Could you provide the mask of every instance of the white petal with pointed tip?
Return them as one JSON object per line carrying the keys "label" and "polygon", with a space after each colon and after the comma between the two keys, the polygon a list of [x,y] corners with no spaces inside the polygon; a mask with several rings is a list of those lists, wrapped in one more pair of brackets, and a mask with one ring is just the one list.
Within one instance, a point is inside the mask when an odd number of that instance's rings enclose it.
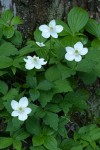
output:
{"label": "white petal with pointed tip", "polygon": [[76,57],[75,55],[75,61],[78,62],[82,60],[82,59],[81,55],[77,55]]}
{"label": "white petal with pointed tip", "polygon": [[88,48],[83,48],[80,52],[81,55],[86,55],[88,52]]}
{"label": "white petal with pointed tip", "polygon": [[52,20],[51,22],[50,20],[49,27],[55,27],[56,25],[56,24],[55,20]]}
{"label": "white petal with pointed tip", "polygon": [[17,110],[16,110],[12,112],[11,115],[11,116],[15,117],[20,115],[19,114]]}
{"label": "white petal with pointed tip", "polygon": [[80,52],[83,48],[83,44],[81,42],[77,42],[74,46],[75,50],[80,50]]}
{"label": "white petal with pointed tip", "polygon": [[68,53],[65,54],[65,59],[67,59],[69,61],[73,61],[75,58],[75,56]]}
{"label": "white petal with pointed tip", "polygon": [[22,97],[19,101],[19,105],[22,107],[27,107],[28,105],[28,99],[26,97]]}
{"label": "white petal with pointed tip", "polygon": [[75,49],[71,47],[67,47],[65,48],[67,53],[72,54],[73,54],[75,50],[73,50]]}
{"label": "white petal with pointed tip", "polygon": [[12,99],[11,104],[12,109],[17,110],[19,106],[19,103],[17,101],[13,100]]}
{"label": "white petal with pointed tip", "polygon": [[41,25],[39,28],[40,31],[44,32],[48,32],[49,31],[49,27],[46,25]]}
{"label": "white petal with pointed tip", "polygon": [[56,25],[55,29],[56,27],[56,30],[57,34],[58,33],[62,32],[63,28],[64,27],[60,25]]}
{"label": "white petal with pointed tip", "polygon": [[30,109],[32,108],[28,108],[28,107],[24,109],[26,114],[30,114],[32,110]]}
{"label": "white petal with pointed tip", "polygon": [[42,36],[45,38],[49,38],[50,36],[50,32],[46,31],[48,32],[42,32]]}
{"label": "white petal with pointed tip", "polygon": [[21,121],[25,121],[28,117],[28,116],[25,112],[24,114],[20,114],[18,117],[19,120]]}
{"label": "white petal with pointed tip", "polygon": [[51,32],[51,36],[54,38],[58,38],[58,34],[55,32]]}

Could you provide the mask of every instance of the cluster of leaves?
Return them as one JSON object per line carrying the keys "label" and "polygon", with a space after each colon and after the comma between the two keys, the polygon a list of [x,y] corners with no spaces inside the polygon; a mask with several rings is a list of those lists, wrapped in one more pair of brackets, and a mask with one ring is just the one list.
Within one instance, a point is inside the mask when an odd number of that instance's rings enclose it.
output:
{"label": "cluster of leaves", "polygon": [[[59,35],[58,39],[51,38],[47,40],[41,36],[41,33],[37,27],[36,31],[34,33],[34,41],[28,40],[25,46],[22,49],[22,36],[20,32],[16,30],[16,25],[21,24],[22,20],[18,17],[13,17],[12,12],[8,10],[4,12],[1,16],[0,23],[0,116],[1,120],[4,126],[0,130],[0,149],[6,148],[10,146],[17,150],[25,149],[36,150],[93,150],[100,150],[100,128],[95,124],[88,125],[80,128],[79,130],[75,132],[73,138],[69,138],[67,134],[67,130],[64,126],[69,122],[71,114],[77,111],[82,112],[88,108],[87,101],[89,98],[89,92],[86,88],[86,84],[87,85],[94,83],[97,78],[100,77],[100,25],[94,20],[89,18],[88,13],[81,8],[76,7],[69,12],[68,17],[66,23],[60,20],[56,20],[57,24],[62,25],[64,29]],[[25,122],[19,121],[17,117],[14,118],[10,116],[12,111],[11,106],[11,102],[13,99],[18,100],[23,96],[27,97],[30,103],[29,105],[32,110],[32,112],[29,117]],[[73,46],[77,41],[81,41],[89,50],[88,54],[83,58],[81,62],[76,63],[75,61],[70,62],[65,59],[65,46]],[[25,65],[24,58],[28,55],[36,55],[46,60],[47,64],[39,70],[36,69],[28,70],[25,69]],[[45,47],[39,47],[36,43],[36,41],[45,43]],[[84,86],[80,90],[79,84],[81,81]]]}

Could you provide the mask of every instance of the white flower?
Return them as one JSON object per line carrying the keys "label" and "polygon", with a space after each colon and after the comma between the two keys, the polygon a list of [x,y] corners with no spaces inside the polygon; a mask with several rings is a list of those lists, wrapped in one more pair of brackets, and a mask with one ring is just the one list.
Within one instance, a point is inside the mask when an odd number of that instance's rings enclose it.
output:
{"label": "white flower", "polygon": [[12,100],[11,102],[11,106],[14,111],[11,113],[11,116],[16,117],[18,116],[18,119],[22,121],[24,121],[28,118],[28,114],[30,114],[32,110],[30,109],[32,108],[27,107],[28,105],[28,99],[26,97],[22,97],[19,101],[19,104],[16,100]]}
{"label": "white flower", "polygon": [[83,48],[83,44],[81,42],[77,42],[74,46],[74,48],[72,47],[67,47],[65,48],[67,53],[65,55],[65,59],[69,60],[67,61],[71,61],[76,60],[74,61],[78,62],[82,60],[82,56],[80,55],[86,55],[88,53],[88,49],[87,48]]}
{"label": "white flower", "polygon": [[50,22],[48,26],[46,25],[45,24],[40,26],[39,29],[41,32],[42,30],[42,36],[45,38],[49,38],[50,36],[50,35],[54,38],[58,38],[58,34],[56,33],[60,33],[63,29],[63,26],[59,25],[56,25],[56,21],[54,20],[50,21]]}
{"label": "white flower", "polygon": [[47,62],[44,61],[44,58],[40,58],[35,56],[31,57],[32,56],[27,56],[27,59],[24,58],[24,60],[26,63],[25,68],[29,70],[30,70],[34,68],[39,69],[43,66],[41,65],[45,65]]}
{"label": "white flower", "polygon": [[42,42],[36,42],[36,44],[40,47],[44,47],[46,45]]}

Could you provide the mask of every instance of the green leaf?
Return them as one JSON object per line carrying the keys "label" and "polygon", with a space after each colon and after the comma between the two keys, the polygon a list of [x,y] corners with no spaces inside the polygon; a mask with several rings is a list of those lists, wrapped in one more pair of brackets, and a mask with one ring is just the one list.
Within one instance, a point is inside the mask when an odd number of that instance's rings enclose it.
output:
{"label": "green leaf", "polygon": [[45,115],[45,110],[40,107],[39,106],[35,112],[36,119],[37,118],[43,118]]}
{"label": "green leaf", "polygon": [[11,38],[10,39],[13,44],[19,46],[22,44],[22,36],[21,32],[15,30],[13,37]]}
{"label": "green leaf", "polygon": [[31,134],[35,134],[36,135],[40,134],[41,130],[40,125],[40,123],[38,119],[34,117],[30,117],[26,122],[26,127],[27,131]]}
{"label": "green leaf", "polygon": [[7,38],[9,39],[10,38],[14,35],[15,28],[12,26],[8,26],[10,27],[4,27],[3,30],[3,35]]}
{"label": "green leaf", "polygon": [[15,99],[16,96],[18,96],[18,90],[14,88],[13,88],[9,90],[7,94],[3,97],[3,100],[10,100]]}
{"label": "green leaf", "polygon": [[17,16],[13,17],[13,19],[11,21],[11,25],[16,25],[23,24],[23,23],[22,19],[18,16]]}
{"label": "green leaf", "polygon": [[36,88],[37,85],[37,81],[36,77],[34,77],[30,75],[29,75],[27,76],[26,77],[26,82],[28,86],[32,88]]}
{"label": "green leaf", "polygon": [[18,51],[15,47],[15,46],[8,42],[4,42],[0,47],[0,56],[4,56],[17,55],[18,53]]}
{"label": "green leaf", "polygon": [[33,146],[41,146],[44,142],[44,138],[42,134],[35,136],[33,136],[32,140]]}
{"label": "green leaf", "polygon": [[22,145],[21,141],[15,140],[13,140],[13,145],[14,149],[19,150],[21,150]]}
{"label": "green leaf", "polygon": [[4,56],[0,56],[0,69],[8,68],[8,67],[12,66],[13,60],[11,58]]}
{"label": "green leaf", "polygon": [[73,90],[69,81],[65,80],[58,80],[54,82],[55,86],[54,89],[56,93],[59,93],[71,91]]}
{"label": "green leaf", "polygon": [[47,112],[43,119],[44,123],[48,125],[55,130],[59,129],[58,128],[58,121],[59,123],[58,115],[54,113],[47,111]]}
{"label": "green leaf", "polygon": [[54,66],[50,67],[50,68],[46,70],[45,75],[45,76],[48,81],[52,81],[51,82],[61,78],[61,74],[57,67],[55,66]]}
{"label": "green leaf", "polygon": [[83,150],[83,146],[81,145],[77,146],[75,146],[70,149],[72,150]]}
{"label": "green leaf", "polygon": [[26,132],[23,128],[18,130],[13,134],[13,138],[19,141],[23,140],[30,136],[31,135],[27,132]]}
{"label": "green leaf", "polygon": [[91,34],[100,39],[100,25],[97,21],[93,19],[89,19],[89,20],[85,28],[87,32],[91,33]]}
{"label": "green leaf", "polygon": [[37,147],[31,147],[30,150],[46,150],[43,146],[39,146]]}
{"label": "green leaf", "polygon": [[74,34],[80,31],[86,24],[88,20],[89,16],[87,12],[83,9],[78,7],[74,7],[73,10],[72,8],[68,15],[68,23],[71,30],[73,34]]}
{"label": "green leaf", "polygon": [[52,150],[58,150],[57,143],[56,139],[52,136],[46,136],[44,140],[44,144],[43,144],[47,149]]}
{"label": "green leaf", "polygon": [[9,24],[11,19],[12,19],[13,15],[13,13],[9,10],[7,10],[3,12],[1,16],[3,20]]}
{"label": "green leaf", "polygon": [[54,94],[53,91],[48,91],[44,92],[46,91],[41,91],[40,94],[39,100],[43,108],[44,107],[48,104],[47,103],[51,101]]}
{"label": "green leaf", "polygon": [[67,136],[67,132],[65,126],[69,121],[66,117],[61,117],[59,120],[58,128],[58,132],[61,136],[66,138]]}
{"label": "green leaf", "polygon": [[76,70],[82,72],[87,72],[88,73],[92,71],[93,69],[94,68],[95,68],[96,63],[92,60],[87,60],[83,59],[80,63],[78,63]]}
{"label": "green leaf", "polygon": [[57,67],[59,70],[61,74],[62,78],[62,80],[66,79],[66,78],[70,77],[70,76],[75,74],[75,71],[70,68],[68,68],[68,67],[64,65],[59,63],[57,66]]}
{"label": "green leaf", "polygon": [[13,140],[14,139],[7,137],[0,137],[0,149],[3,150],[1,149],[6,148],[10,146],[11,144],[12,146]]}
{"label": "green leaf", "polygon": [[6,94],[8,90],[8,86],[4,81],[0,80],[0,93],[3,93],[1,94],[6,95]]}
{"label": "green leaf", "polygon": [[43,80],[42,83],[41,81],[37,87],[37,89],[41,90],[46,91],[50,90],[53,86],[53,84],[46,80]]}
{"label": "green leaf", "polygon": [[28,46],[27,46],[23,47],[23,48],[19,50],[19,56],[23,56],[35,51],[37,48],[35,48]]}
{"label": "green leaf", "polygon": [[29,92],[30,96],[32,100],[33,101],[37,100],[39,98],[40,94],[38,90],[36,89],[30,89]]}

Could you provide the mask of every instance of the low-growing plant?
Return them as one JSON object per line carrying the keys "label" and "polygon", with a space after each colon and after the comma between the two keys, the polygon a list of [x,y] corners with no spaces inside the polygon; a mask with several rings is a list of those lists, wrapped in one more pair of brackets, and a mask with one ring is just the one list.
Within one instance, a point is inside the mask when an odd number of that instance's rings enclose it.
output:
{"label": "low-growing plant", "polygon": [[25,46],[22,45],[22,34],[17,29],[16,25],[24,23],[19,17],[14,17],[12,12],[9,10],[5,11],[1,16],[0,23],[0,100],[0,118],[1,123],[0,128],[0,149],[6,149],[8,148],[18,150],[100,150],[100,123],[93,120],[90,123],[89,120],[84,124],[77,128],[71,136],[68,132],[69,130],[67,125],[71,122],[73,115],[76,112],[84,113],[89,107],[88,101],[90,96],[88,85],[92,85],[100,75],[100,25],[95,19],[90,19],[88,14],[83,8],[76,7],[71,9],[66,22],[59,20],[52,20],[48,25],[44,24],[37,28],[34,33],[34,40],[28,40]]}

